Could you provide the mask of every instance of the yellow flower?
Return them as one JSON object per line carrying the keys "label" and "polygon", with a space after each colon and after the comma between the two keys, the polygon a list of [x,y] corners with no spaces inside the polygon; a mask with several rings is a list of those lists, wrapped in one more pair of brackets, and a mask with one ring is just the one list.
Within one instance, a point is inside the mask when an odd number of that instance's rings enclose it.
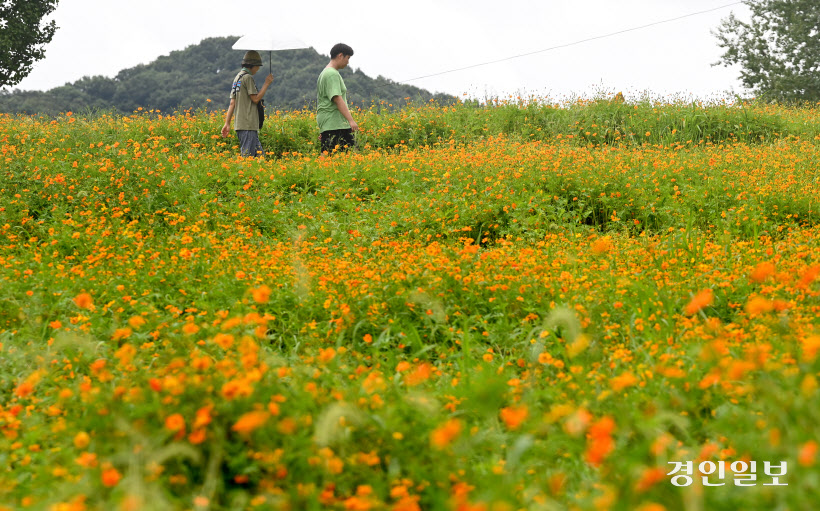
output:
{"label": "yellow flower", "polygon": [[586,349],[589,345],[590,341],[589,337],[583,334],[581,334],[576,337],[574,341],[567,345],[567,353],[570,358],[573,358],[578,355]]}
{"label": "yellow flower", "polygon": [[84,449],[89,445],[90,441],[90,437],[85,431],[81,431],[74,436],[73,442],[74,446],[78,449]]}

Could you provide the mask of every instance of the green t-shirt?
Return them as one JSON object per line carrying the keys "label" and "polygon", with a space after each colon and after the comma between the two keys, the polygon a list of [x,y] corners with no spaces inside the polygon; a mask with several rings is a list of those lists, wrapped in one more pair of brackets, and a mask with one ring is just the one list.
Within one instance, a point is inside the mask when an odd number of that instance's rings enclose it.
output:
{"label": "green t-shirt", "polygon": [[317,81],[317,121],[320,132],[331,130],[344,129],[350,129],[350,124],[341,113],[336,105],[331,99],[335,96],[341,96],[347,105],[346,92],[346,87],[340,74],[334,67],[327,67],[320,74]]}
{"label": "green t-shirt", "polygon": [[234,129],[238,131],[241,130],[251,130],[258,131],[259,127],[259,120],[257,106],[251,99],[250,95],[259,94],[254,79],[250,73],[240,71],[234,80],[231,90],[230,98],[235,99],[234,118]]}

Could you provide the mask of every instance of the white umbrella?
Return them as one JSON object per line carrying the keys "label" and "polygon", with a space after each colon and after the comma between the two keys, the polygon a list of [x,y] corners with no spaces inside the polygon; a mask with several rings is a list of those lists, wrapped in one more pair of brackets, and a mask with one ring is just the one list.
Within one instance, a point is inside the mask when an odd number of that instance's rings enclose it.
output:
{"label": "white umbrella", "polygon": [[246,35],[237,40],[231,48],[235,50],[269,50],[269,73],[271,62],[271,51],[309,48],[307,44],[297,38],[289,36],[276,36],[256,34]]}

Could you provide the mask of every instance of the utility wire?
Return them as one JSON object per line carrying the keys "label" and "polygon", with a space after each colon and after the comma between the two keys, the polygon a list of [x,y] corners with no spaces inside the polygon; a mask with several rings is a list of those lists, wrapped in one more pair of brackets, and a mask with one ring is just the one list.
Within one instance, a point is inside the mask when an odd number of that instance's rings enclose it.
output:
{"label": "utility wire", "polygon": [[465,70],[507,61],[523,57],[567,47],[583,43],[614,36],[655,26],[723,9],[744,3],[740,0],[732,3],[723,5],[719,7],[691,13],[673,18],[667,19],[610,33],[538,50],[533,51],[500,59],[453,69],[396,82],[381,86],[384,87],[389,85],[400,84],[408,82]]}

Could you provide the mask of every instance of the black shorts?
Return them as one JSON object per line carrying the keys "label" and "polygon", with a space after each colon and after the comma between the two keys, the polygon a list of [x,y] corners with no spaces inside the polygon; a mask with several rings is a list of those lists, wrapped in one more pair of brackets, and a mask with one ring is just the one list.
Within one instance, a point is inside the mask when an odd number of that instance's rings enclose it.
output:
{"label": "black shorts", "polygon": [[342,151],[354,147],[355,139],[352,128],[346,128],[348,129],[328,130],[320,133],[321,151],[331,153],[334,151]]}

